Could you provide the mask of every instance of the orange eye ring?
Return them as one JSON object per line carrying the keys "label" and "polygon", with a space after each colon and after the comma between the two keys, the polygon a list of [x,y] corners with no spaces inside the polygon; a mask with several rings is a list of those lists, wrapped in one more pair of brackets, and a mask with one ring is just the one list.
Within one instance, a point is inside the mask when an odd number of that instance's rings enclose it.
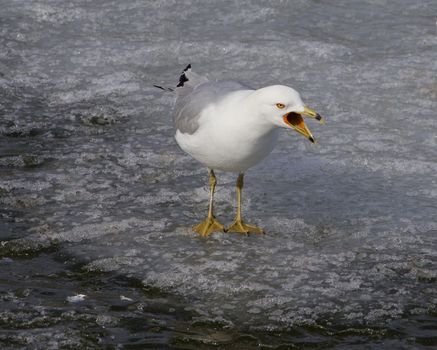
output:
{"label": "orange eye ring", "polygon": [[281,109],[285,108],[285,104],[281,103],[277,103],[276,106],[277,108]]}

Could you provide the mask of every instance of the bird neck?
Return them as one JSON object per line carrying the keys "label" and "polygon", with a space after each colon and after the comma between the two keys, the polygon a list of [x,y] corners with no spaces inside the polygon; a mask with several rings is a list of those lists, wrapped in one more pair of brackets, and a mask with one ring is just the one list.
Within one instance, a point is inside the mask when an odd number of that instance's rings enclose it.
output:
{"label": "bird neck", "polygon": [[274,124],[273,124],[268,116],[264,115],[262,109],[260,109],[259,94],[259,90],[255,90],[244,98],[244,106],[246,111],[246,115],[250,120],[250,124],[252,128],[256,128],[262,133],[270,133],[278,127]]}

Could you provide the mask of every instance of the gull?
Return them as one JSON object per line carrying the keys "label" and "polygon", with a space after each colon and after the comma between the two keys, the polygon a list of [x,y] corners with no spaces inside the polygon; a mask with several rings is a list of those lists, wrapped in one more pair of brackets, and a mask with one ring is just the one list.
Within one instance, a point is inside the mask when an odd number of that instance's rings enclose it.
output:
{"label": "gull", "polygon": [[[209,169],[209,183],[210,189],[208,213],[206,219],[194,226],[193,230],[202,236],[208,236],[213,232],[264,233],[263,229],[245,222],[242,217],[241,207],[244,172],[265,158],[275,147],[278,137],[278,132],[281,128],[292,129],[304,136],[314,144],[315,140],[302,117],[313,118],[323,123],[323,118],[316,112],[304,104],[298,92],[288,86],[276,85],[255,89],[236,81],[210,81],[205,77],[194,72],[189,64],[181,74],[176,88],[166,88],[156,85],[159,89],[174,91],[177,96],[172,120],[176,131],[175,138],[180,148]],[[237,209],[235,218],[231,225],[226,228],[215,218],[213,209],[214,194],[217,182],[214,170],[238,173],[236,184]]]}

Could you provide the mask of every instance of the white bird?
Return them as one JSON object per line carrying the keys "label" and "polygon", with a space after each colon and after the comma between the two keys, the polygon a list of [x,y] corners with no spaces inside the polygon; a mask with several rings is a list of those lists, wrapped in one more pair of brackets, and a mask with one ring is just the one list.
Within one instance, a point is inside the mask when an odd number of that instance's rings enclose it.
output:
{"label": "white bird", "polygon": [[[244,172],[267,156],[276,146],[279,128],[290,128],[303,135],[314,143],[314,139],[301,116],[314,118],[323,123],[322,117],[303,103],[298,92],[289,87],[281,85],[273,85],[256,90],[235,81],[217,81],[213,82],[191,70],[191,65],[188,65],[183,72],[175,89],[177,96],[173,119],[176,131],[175,138],[181,148],[209,169],[210,197],[207,218],[192,229],[204,237],[216,231],[246,233],[264,233],[263,229],[243,222],[241,211],[241,200]],[[214,170],[239,173],[236,184],[237,192],[237,212],[233,223],[226,229],[215,217],[213,211],[213,200],[216,181]],[[167,89],[154,85],[160,89]]]}

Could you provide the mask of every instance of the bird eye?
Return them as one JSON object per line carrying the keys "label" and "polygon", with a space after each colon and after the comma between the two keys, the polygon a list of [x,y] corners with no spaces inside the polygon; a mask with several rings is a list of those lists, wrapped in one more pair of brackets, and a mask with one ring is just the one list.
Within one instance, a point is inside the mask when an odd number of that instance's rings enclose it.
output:
{"label": "bird eye", "polygon": [[277,108],[281,109],[285,108],[285,104],[281,103],[277,103],[276,106]]}

